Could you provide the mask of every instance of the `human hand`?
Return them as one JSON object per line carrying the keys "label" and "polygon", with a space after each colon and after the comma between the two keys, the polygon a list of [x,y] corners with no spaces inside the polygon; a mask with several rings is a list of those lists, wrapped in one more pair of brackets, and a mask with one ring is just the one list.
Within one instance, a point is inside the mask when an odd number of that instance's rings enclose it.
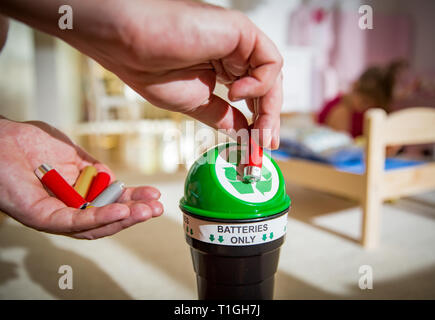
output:
{"label": "human hand", "polygon": [[27,226],[45,232],[64,235],[81,239],[95,239],[114,234],[135,224],[162,215],[163,207],[159,201],[160,193],[157,189],[150,187],[127,188],[116,203],[97,208],[90,208],[83,210],[68,207],[60,200],[49,195],[42,184],[34,174],[34,170],[42,163],[49,163],[61,174],[70,185],[74,183],[82,169],[88,165],[93,165],[100,171],[106,171],[114,181],[113,173],[105,166],[94,159],[83,150],[72,142],[68,137],[56,129],[42,122],[32,122],[22,123],[10,121],[6,119],[0,119],[0,144],[2,148],[0,155],[0,210]]}
{"label": "human hand", "polygon": [[[0,8],[0,12],[13,17],[41,30],[61,38],[95,60],[120,77],[123,81],[156,106],[188,115],[217,129],[248,129],[248,121],[241,112],[213,93],[217,80],[229,88],[228,98],[232,101],[246,99],[248,106],[253,113],[254,129],[259,129],[259,143],[264,147],[277,148],[279,143],[280,112],[282,101],[282,58],[272,41],[242,13],[194,1],[152,0],[94,0],[90,1],[72,0],[68,2],[73,11],[73,30],[61,30],[57,24],[59,17],[58,8],[63,2],[56,0],[43,0],[36,2],[32,0],[4,0]],[[254,109],[254,100],[258,101],[258,107]]]}
{"label": "human hand", "polygon": [[[276,47],[247,17],[240,13],[209,5],[185,1],[152,1],[134,0],[122,8],[118,8],[123,13],[121,23],[124,36],[124,43],[120,50],[125,49],[121,59],[107,51],[104,57],[98,54],[94,57],[107,68],[115,73],[130,86],[152,103],[163,108],[184,113],[217,129],[248,129],[248,122],[241,112],[213,93],[217,81],[225,84],[229,90],[228,96],[231,101],[246,99],[249,108],[254,114],[254,129],[260,129],[260,144],[265,147],[277,148],[279,144],[280,113],[282,102],[282,78],[281,73],[282,59]],[[254,101],[257,97],[259,110],[254,110]]]}

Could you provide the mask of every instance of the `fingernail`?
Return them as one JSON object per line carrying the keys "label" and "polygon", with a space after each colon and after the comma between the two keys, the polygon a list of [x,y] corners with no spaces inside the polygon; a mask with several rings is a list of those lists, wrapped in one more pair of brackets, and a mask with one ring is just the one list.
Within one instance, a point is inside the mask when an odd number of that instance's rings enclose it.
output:
{"label": "fingernail", "polygon": [[151,201],[149,204],[152,210],[153,214],[153,216],[158,216],[162,214],[163,210],[163,205],[158,201]]}
{"label": "fingernail", "polygon": [[262,129],[262,142],[261,140],[262,147],[267,148],[269,148],[271,144],[272,140],[272,136],[271,131],[270,129]]}
{"label": "fingernail", "polygon": [[152,197],[156,200],[158,200],[159,199],[161,195],[160,191],[155,191],[157,192],[154,192]]}
{"label": "fingernail", "polygon": [[238,97],[229,97],[230,101],[232,102],[236,102],[242,100],[243,98],[236,96]]}
{"label": "fingernail", "polygon": [[275,150],[279,148],[280,141],[280,137],[279,135],[275,135],[274,140],[275,143],[274,144],[273,149]]}

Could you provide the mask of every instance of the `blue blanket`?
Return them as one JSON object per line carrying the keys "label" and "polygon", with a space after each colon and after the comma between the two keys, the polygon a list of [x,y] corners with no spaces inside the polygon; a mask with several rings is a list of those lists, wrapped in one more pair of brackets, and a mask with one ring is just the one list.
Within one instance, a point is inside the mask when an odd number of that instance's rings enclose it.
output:
{"label": "blue blanket", "polygon": [[[361,148],[359,152],[358,152],[346,153],[346,150],[342,150],[328,157],[321,157],[313,155],[312,154],[305,157],[300,154],[294,155],[290,154],[289,150],[284,147],[271,152],[272,157],[281,159],[292,158],[299,158],[329,164],[333,166],[338,170],[349,172],[357,174],[361,174],[365,172],[365,168],[364,155]],[[424,161],[420,161],[397,158],[386,158],[384,170],[391,170],[424,164]]]}
{"label": "blue blanket", "polygon": [[281,139],[280,150],[284,152],[289,156],[315,161],[326,163],[335,164],[346,163],[350,161],[361,160],[364,155],[363,148],[352,145],[348,145],[337,148],[331,148],[330,150],[326,150],[322,152],[316,152],[311,149],[303,143],[295,140],[287,139]]}

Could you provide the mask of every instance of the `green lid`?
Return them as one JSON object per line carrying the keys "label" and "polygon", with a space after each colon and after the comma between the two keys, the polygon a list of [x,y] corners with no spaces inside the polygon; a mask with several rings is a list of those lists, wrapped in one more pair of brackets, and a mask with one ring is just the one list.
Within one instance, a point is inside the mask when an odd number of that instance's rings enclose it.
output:
{"label": "green lid", "polygon": [[243,167],[240,162],[243,151],[241,146],[234,143],[228,143],[219,145],[205,152],[192,166],[187,176],[184,191],[184,196],[180,201],[180,206],[182,210],[198,215],[211,218],[228,219],[249,219],[265,217],[282,212],[288,209],[290,205],[290,197],[286,194],[284,178],[279,168],[273,159],[267,154],[263,155],[262,177],[260,181],[252,183],[243,182]]}

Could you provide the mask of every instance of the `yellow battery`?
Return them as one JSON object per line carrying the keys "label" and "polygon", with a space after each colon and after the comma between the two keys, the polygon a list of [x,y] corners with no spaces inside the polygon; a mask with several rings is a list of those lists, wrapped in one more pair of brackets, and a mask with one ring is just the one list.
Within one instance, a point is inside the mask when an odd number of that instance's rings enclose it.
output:
{"label": "yellow battery", "polygon": [[86,198],[88,192],[93,179],[96,175],[98,170],[94,167],[92,166],[88,166],[83,169],[78,178],[75,184],[74,189],[84,198]]}

